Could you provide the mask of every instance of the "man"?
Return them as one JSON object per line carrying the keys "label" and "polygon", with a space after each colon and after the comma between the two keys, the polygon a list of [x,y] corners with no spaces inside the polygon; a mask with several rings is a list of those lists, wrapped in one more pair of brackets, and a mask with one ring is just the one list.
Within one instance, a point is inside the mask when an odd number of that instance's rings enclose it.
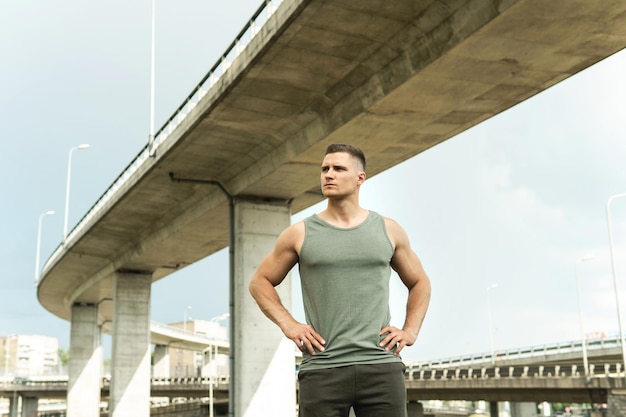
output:
{"label": "man", "polygon": [[[285,336],[293,341],[304,354],[299,374],[300,392],[299,401],[300,417],[347,417],[352,406],[357,417],[406,417],[406,393],[400,352],[415,342],[427,310],[430,298],[430,282],[416,254],[412,251],[407,234],[396,222],[359,206],[359,190],[365,179],[365,157],[362,151],[350,145],[336,144],[328,146],[321,168],[321,189],[327,200],[327,208],[322,212],[290,226],[278,236],[274,249],[262,261],[252,278],[249,288],[252,295],[265,315],[280,327]],[[297,262],[299,266],[307,325],[299,322],[283,307],[275,288]],[[390,268],[394,269],[408,290],[405,322],[401,329],[390,326],[389,299]]]}

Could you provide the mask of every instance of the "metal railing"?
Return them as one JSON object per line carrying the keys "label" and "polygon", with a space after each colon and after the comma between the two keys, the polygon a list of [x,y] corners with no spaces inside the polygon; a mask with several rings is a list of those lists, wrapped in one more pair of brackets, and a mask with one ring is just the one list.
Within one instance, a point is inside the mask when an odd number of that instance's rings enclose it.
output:
{"label": "metal railing", "polygon": [[227,375],[219,375],[221,376],[209,377],[151,377],[151,386],[176,386],[199,385],[209,385],[212,383],[215,387],[220,385],[227,386],[231,377]]}
{"label": "metal railing", "polygon": [[216,85],[233,63],[256,36],[273,15],[284,0],[265,0],[230,45],[213,66],[171,116],[155,134],[153,140],[144,146],[137,155],[68,234],[65,242],[61,242],[46,262],[44,269],[58,258],[64,249],[66,242],[85,228],[88,223],[101,211],[126,182],[156,151],[161,144],[165,143],[169,136],[191,112],[205,95]]}
{"label": "metal railing", "polygon": [[[405,376],[407,380],[440,380],[465,379],[510,378],[580,378],[585,377],[583,367],[576,365],[519,365],[513,366],[470,367],[472,366],[452,368],[421,368],[418,366],[413,367],[409,366],[405,371]],[[614,364],[590,365],[588,378],[624,378],[624,370],[621,364]]]}
{"label": "metal railing", "polygon": [[[68,384],[68,376],[64,375],[53,378],[32,376],[33,377],[15,378],[8,380],[0,381],[0,387],[6,389],[8,388],[15,389],[19,387],[30,388],[37,387],[37,389],[53,389],[66,388]],[[166,386],[201,386],[213,384],[215,386],[227,386],[229,382],[229,375],[218,375],[213,377],[151,377],[150,382],[151,386],[157,386],[161,387]],[[102,382],[107,387],[110,381],[107,380]]]}
{"label": "metal railing", "polygon": [[[520,348],[511,349],[495,353],[496,361],[526,359],[554,355],[570,353],[582,352],[582,343],[579,339],[578,341],[563,342]],[[483,353],[426,361],[408,362],[412,366],[420,366],[426,368],[439,368],[452,367],[464,365],[481,364],[487,363],[492,361],[492,352]],[[619,336],[613,336],[585,340],[587,351],[620,347],[621,345]]]}

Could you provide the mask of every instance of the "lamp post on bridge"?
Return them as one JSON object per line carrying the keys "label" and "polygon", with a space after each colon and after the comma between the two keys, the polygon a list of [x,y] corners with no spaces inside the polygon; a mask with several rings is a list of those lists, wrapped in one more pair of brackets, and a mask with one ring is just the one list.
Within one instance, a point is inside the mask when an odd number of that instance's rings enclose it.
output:
{"label": "lamp post on bridge", "polygon": [[186,333],[187,329],[187,322],[188,318],[187,315],[187,311],[192,309],[192,306],[186,306],[184,310],[184,330]]}
{"label": "lamp post on bridge", "polygon": [[490,346],[491,360],[492,364],[495,364],[495,354],[493,338],[492,321],[491,301],[490,298],[490,290],[498,287],[498,283],[494,283],[487,287],[486,291],[487,293],[488,320],[489,332]]}
{"label": "lamp post on bridge", "polygon": [[36,251],[35,274],[35,286],[39,282],[40,274],[40,253],[41,239],[42,221],[44,217],[55,214],[55,211],[49,210],[39,215],[38,226],[37,242]]}
{"label": "lamp post on bridge", "polygon": [[581,339],[583,359],[583,364],[585,380],[588,382],[589,380],[589,369],[587,352],[586,347],[586,343],[584,331],[582,309],[581,305],[580,282],[578,269],[578,265],[583,262],[593,259],[593,256],[584,256],[576,261],[575,267],[576,277],[576,282],[577,296],[578,306],[579,320]]}
{"label": "lamp post on bridge", "polygon": [[[213,362],[217,360],[218,351],[218,347],[216,343],[208,348],[209,354],[209,368],[210,372],[209,379],[209,417],[214,417],[214,387],[217,370],[217,363]],[[226,313],[212,318],[208,321],[215,323],[219,323],[224,320],[228,319],[230,317],[230,313]]]}
{"label": "lamp post on bridge", "polygon": [[607,201],[606,208],[607,221],[609,240],[609,246],[610,250],[612,271],[614,290],[616,300],[616,304],[620,339],[622,354],[624,378],[626,379],[626,349],[623,331],[622,320],[620,309],[620,303],[618,287],[616,276],[615,264],[613,246],[612,229],[611,225],[610,204],[616,199],[626,197],[626,193],[612,195]]}
{"label": "lamp post on bridge", "polygon": [[66,188],[65,211],[64,216],[63,243],[66,243],[68,224],[68,217],[69,203],[70,189],[71,171],[72,155],[73,151],[78,150],[83,150],[91,148],[89,144],[82,144],[75,147],[73,147],[69,150],[68,163],[67,175]]}
{"label": "lamp post on bridge", "polygon": [[152,13],[151,20],[151,55],[150,78],[150,124],[149,129],[148,152],[148,157],[154,157],[156,154],[154,149],[155,129],[155,29],[156,25],[155,10],[155,0],[152,0],[151,9]]}

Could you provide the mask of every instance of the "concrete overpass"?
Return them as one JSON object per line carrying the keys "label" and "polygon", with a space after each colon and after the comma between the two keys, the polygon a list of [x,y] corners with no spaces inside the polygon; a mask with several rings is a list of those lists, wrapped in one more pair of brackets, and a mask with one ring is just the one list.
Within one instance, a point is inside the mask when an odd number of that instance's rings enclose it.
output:
{"label": "concrete overpass", "polygon": [[[234,373],[241,385],[232,390],[236,415],[262,406],[252,405],[253,400],[273,398],[255,391],[261,380],[249,380],[248,374],[269,377],[276,351],[283,349],[275,328],[261,319],[246,293],[246,282],[260,257],[289,220],[289,215],[320,201],[317,172],[324,148],[332,142],[349,142],[362,148],[370,157],[368,173],[373,176],[554,85],[626,46],[626,3],[619,0],[592,2],[585,0],[435,0],[385,2],[378,0],[286,0],[265,2],[227,52],[158,133],[72,231],[47,262],[37,289],[40,303],[53,314],[72,322],[73,372],[80,386],[95,393],[95,383],[86,376],[96,369],[90,350],[101,331],[113,333],[113,362],[117,361],[119,392],[111,394],[115,402],[128,390],[148,396],[145,347],[149,326],[150,284],[229,245],[231,252],[231,314]],[[290,291],[288,283],[281,290],[289,303]],[[266,353],[264,361],[257,362],[260,350]],[[145,387],[129,386],[145,379]],[[264,372],[243,372],[253,366]],[[144,415],[148,410],[133,410],[134,415]],[[256,344],[246,346],[252,334]],[[132,407],[126,402],[115,407]]]}
{"label": "concrete overpass", "polygon": [[210,337],[200,333],[186,331],[182,329],[151,321],[150,328],[150,340],[152,344],[168,346],[193,351],[201,352],[210,347],[216,347],[219,354],[227,354],[229,350],[229,340]]}
{"label": "concrete overpass", "polygon": [[[405,382],[408,401],[413,402],[428,400],[455,400],[523,403],[560,402],[583,404],[588,403],[596,404],[609,402],[616,392],[623,391],[626,386],[624,378],[618,365],[595,365],[590,376],[587,380],[579,367],[564,365],[546,365],[461,367],[441,369],[408,369]],[[152,378],[150,382],[150,391],[151,397],[206,399],[209,394],[209,385],[213,384],[212,399],[221,404],[228,404],[228,376],[222,376],[215,379],[187,377],[179,378]],[[30,403],[28,407],[35,409],[39,399],[65,398],[68,388],[67,379],[59,378],[58,380],[32,381],[17,383],[0,383],[0,396],[10,398],[15,404],[17,396]],[[101,399],[109,398],[110,391],[108,384],[101,388]]]}

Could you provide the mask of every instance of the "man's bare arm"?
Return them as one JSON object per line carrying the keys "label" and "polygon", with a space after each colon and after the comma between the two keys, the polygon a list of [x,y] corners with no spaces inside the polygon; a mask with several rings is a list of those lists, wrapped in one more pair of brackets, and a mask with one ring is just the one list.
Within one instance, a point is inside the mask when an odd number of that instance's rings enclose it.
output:
{"label": "man's bare arm", "polygon": [[389,333],[381,343],[387,350],[394,350],[394,354],[398,355],[404,347],[413,345],[419,333],[429,305],[431,290],[430,281],[418,257],[411,249],[409,239],[405,231],[394,220],[386,220],[387,231],[395,246],[395,251],[390,265],[397,273],[409,291],[407,301],[405,322],[401,330],[391,326],[386,327],[381,330],[381,334]]}
{"label": "man's bare arm", "polygon": [[291,226],[280,234],[273,249],[263,260],[255,272],[249,285],[249,291],[259,306],[262,312],[280,328],[287,338],[291,339],[301,351],[308,350],[310,354],[315,354],[315,349],[323,352],[325,342],[321,336],[310,326],[297,321],[283,305],[275,287],[280,284],[291,269],[298,262],[298,252],[296,248],[300,236],[303,236],[304,230],[303,224],[299,223]]}

